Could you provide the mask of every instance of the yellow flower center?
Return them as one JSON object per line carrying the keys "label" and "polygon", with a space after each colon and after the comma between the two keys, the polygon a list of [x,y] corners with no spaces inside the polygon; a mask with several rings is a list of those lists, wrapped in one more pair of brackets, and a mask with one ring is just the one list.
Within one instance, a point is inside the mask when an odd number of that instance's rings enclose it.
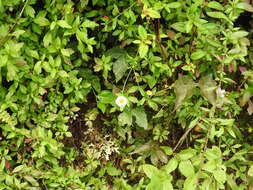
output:
{"label": "yellow flower center", "polygon": [[123,99],[119,99],[119,103],[124,103],[126,101]]}
{"label": "yellow flower center", "polygon": [[148,96],[151,96],[153,94],[151,90],[147,90],[146,92]]}

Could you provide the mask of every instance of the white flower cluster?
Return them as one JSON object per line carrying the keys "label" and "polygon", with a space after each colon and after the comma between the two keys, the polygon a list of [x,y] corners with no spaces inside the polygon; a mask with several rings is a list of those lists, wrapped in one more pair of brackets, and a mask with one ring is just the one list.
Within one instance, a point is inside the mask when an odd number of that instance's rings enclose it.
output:
{"label": "white flower cluster", "polygon": [[224,98],[225,96],[226,91],[223,89],[220,88],[216,89],[216,91],[217,97]]}
{"label": "white flower cluster", "polygon": [[116,100],[115,99],[115,103],[120,107],[123,107],[127,105],[128,101],[128,99],[124,96],[118,96]]}
{"label": "white flower cluster", "polygon": [[97,160],[100,159],[104,159],[108,161],[113,153],[119,153],[119,149],[117,145],[111,138],[109,135],[107,135],[102,138],[103,137],[97,137],[96,141],[98,142],[96,144],[90,143],[91,144],[85,143],[83,144],[85,152],[84,153],[88,158]]}

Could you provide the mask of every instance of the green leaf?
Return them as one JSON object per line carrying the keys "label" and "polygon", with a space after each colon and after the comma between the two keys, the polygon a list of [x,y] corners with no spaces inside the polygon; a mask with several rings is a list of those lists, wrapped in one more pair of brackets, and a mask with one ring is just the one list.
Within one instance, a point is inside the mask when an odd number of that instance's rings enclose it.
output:
{"label": "green leaf", "polygon": [[[187,160],[191,158],[196,155],[196,150],[191,148],[187,148],[189,149],[182,150],[179,154],[178,152],[177,157],[179,157],[180,160]],[[197,119],[196,121],[198,121]]]}
{"label": "green leaf", "polygon": [[251,165],[248,171],[248,175],[252,177],[253,177],[253,165]]}
{"label": "green leaf", "polygon": [[184,100],[191,97],[193,93],[193,89],[197,86],[196,85],[193,81],[189,76],[184,76],[180,74],[178,80],[175,81],[174,87],[176,94],[175,110],[176,110],[180,107]]}
{"label": "green leaf", "polygon": [[151,9],[147,9],[145,10],[146,14],[152,18],[160,18],[160,13],[159,12],[155,10],[150,8]]}
{"label": "green leaf", "polygon": [[209,160],[211,160],[220,159],[222,155],[220,148],[216,146],[213,146],[212,149],[207,149],[205,153],[205,157]]}
{"label": "green leaf", "polygon": [[67,57],[71,56],[74,52],[71,48],[66,48],[68,49],[61,49],[62,56],[63,55]]}
{"label": "green leaf", "polygon": [[11,63],[8,63],[7,66],[7,72],[8,70],[7,75],[7,80],[9,81],[14,79],[17,75],[17,71],[18,71],[16,67],[16,66]]}
{"label": "green leaf", "polygon": [[239,39],[248,35],[249,33],[245,31],[235,31],[237,32],[233,32],[230,36],[231,39]]}
{"label": "green leaf", "polygon": [[142,164],[142,168],[144,172],[147,176],[148,178],[152,178],[154,175],[158,175],[159,171],[155,166],[147,164],[143,165]]}
{"label": "green leaf", "polygon": [[99,95],[98,93],[98,99],[99,99],[101,103],[107,104],[111,104],[114,103],[115,99],[115,97],[112,92],[107,90],[103,90]]}
{"label": "green leaf", "polygon": [[192,29],[193,25],[192,21],[187,21],[185,24],[185,31],[186,33],[190,33]]}
{"label": "green leaf", "polygon": [[64,20],[58,20],[57,23],[60,27],[65,28],[71,29],[72,27]]}
{"label": "green leaf", "polygon": [[161,162],[166,163],[168,162],[168,159],[166,155],[163,151],[164,150],[161,150],[160,148],[156,150],[155,153],[156,156]]}
{"label": "green leaf", "polygon": [[46,26],[50,24],[50,22],[48,21],[49,20],[43,17],[39,16],[40,17],[36,17],[34,20],[34,22],[40,26]]}
{"label": "green leaf", "polygon": [[33,18],[34,18],[35,12],[35,10],[33,9],[34,8],[29,5],[27,5],[25,9],[25,14]]}
{"label": "green leaf", "polygon": [[196,60],[200,59],[206,55],[206,52],[202,50],[197,50],[197,51],[191,54],[191,58],[192,60]]}
{"label": "green leaf", "polygon": [[135,108],[133,111],[132,109],[132,113],[136,120],[135,121],[137,125],[145,129],[147,129],[148,125],[147,116],[143,108],[142,107],[139,107]]}
{"label": "green leaf", "polygon": [[116,82],[117,82],[123,77],[125,73],[128,69],[128,64],[126,60],[126,58],[127,57],[123,56],[120,58],[115,62],[114,61],[113,68],[113,72],[116,78]]}
{"label": "green leaf", "polygon": [[166,4],[166,7],[171,8],[177,8],[181,7],[181,3],[179,2],[174,2]]}
{"label": "green leaf", "polygon": [[253,12],[253,8],[251,4],[244,2],[240,2],[242,3],[239,3],[235,6],[238,8],[245,10],[249,12]]}
{"label": "green leaf", "polygon": [[185,182],[184,180],[184,185],[183,190],[195,190],[198,184],[198,179],[197,174],[193,174],[195,175],[192,175],[186,178]]}
{"label": "green leaf", "polygon": [[216,88],[216,83],[213,79],[212,74],[208,74],[210,75],[207,75],[201,78],[199,82],[199,86],[201,91],[202,96],[203,96],[213,105],[217,104],[216,103],[216,91],[215,93],[217,86]]}
{"label": "green leaf", "polygon": [[132,125],[132,115],[130,111],[126,111],[125,109],[125,111],[120,114],[119,113],[118,120],[119,121],[121,125],[130,125],[128,126]]}
{"label": "green leaf", "polygon": [[148,39],[147,38],[147,32],[143,26],[141,25],[139,25],[138,29],[138,33],[142,40]]}
{"label": "green leaf", "polygon": [[51,32],[47,32],[43,39],[43,41],[44,47],[48,47],[50,43],[51,45],[52,42],[52,36]]}
{"label": "green leaf", "polygon": [[112,166],[108,166],[107,169],[107,173],[111,176],[119,176],[121,174],[121,170],[118,169]]}
{"label": "green leaf", "polygon": [[16,173],[22,170],[25,166],[24,165],[20,165],[16,167],[15,168],[12,172],[12,173]]}
{"label": "green leaf", "polygon": [[214,177],[219,183],[224,184],[226,181],[226,172],[225,171],[221,169],[217,169],[217,170],[213,172]]}
{"label": "green leaf", "polygon": [[163,167],[162,169],[168,174],[169,174],[177,168],[178,164],[178,160],[175,158],[171,158],[173,159],[170,159],[168,163],[164,166]]}
{"label": "green leaf", "polygon": [[39,183],[31,176],[24,176],[24,180],[25,179],[34,186],[38,187],[39,185]]}
{"label": "green leaf", "polygon": [[95,22],[91,21],[87,19],[86,18],[84,22],[83,22],[81,26],[87,28],[94,28],[99,25]]}
{"label": "green leaf", "polygon": [[171,27],[176,30],[180,32],[185,33],[186,31],[186,26],[185,28],[186,25],[185,24],[187,23],[183,22],[177,22],[173,24],[172,23]]}
{"label": "green leaf", "polygon": [[186,161],[181,161],[179,164],[179,171],[186,177],[188,177],[194,175],[195,171],[194,172],[194,168],[190,160],[184,160]]}
{"label": "green leaf", "polygon": [[106,105],[100,101],[97,102],[97,107],[103,112],[101,113],[105,113],[106,109]]}
{"label": "green leaf", "polygon": [[225,14],[221,12],[207,12],[207,15],[213,18],[224,19],[229,22],[231,23],[231,22]]}
{"label": "green leaf", "polygon": [[140,57],[143,58],[147,55],[149,47],[147,47],[149,46],[144,43],[140,43],[138,52],[139,52]]}
{"label": "green leaf", "polygon": [[224,10],[224,8],[220,3],[215,1],[210,1],[212,2],[209,2],[207,6],[214,9],[222,11]]}
{"label": "green leaf", "polygon": [[150,141],[138,147],[132,152],[129,154],[137,154],[145,152],[150,152],[155,145],[156,147],[156,144],[152,141]]}

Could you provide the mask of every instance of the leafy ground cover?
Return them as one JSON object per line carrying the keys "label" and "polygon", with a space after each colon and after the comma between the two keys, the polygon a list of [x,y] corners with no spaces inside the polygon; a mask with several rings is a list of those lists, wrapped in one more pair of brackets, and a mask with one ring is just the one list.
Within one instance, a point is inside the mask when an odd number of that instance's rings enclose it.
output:
{"label": "leafy ground cover", "polygon": [[159,190],[220,190],[253,190],[253,155],[252,139],[253,88],[252,17],[253,8],[249,0],[221,0],[217,1],[203,0],[126,0],[122,1],[110,0],[0,0],[0,175],[0,189],[7,190],[19,189],[32,190],[92,189]]}

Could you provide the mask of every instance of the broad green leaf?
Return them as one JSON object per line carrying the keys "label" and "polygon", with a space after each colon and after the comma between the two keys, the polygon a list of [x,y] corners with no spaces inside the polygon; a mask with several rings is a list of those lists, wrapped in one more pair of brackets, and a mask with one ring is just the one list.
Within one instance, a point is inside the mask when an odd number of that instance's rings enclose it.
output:
{"label": "broad green leaf", "polygon": [[233,32],[230,36],[231,39],[239,39],[248,35],[249,33],[245,31],[235,31],[237,32]]}
{"label": "broad green leaf", "polygon": [[137,154],[146,152],[150,152],[154,147],[155,145],[153,141],[150,141],[138,147],[132,152],[129,154]]}
{"label": "broad green leaf", "polygon": [[44,47],[48,47],[50,43],[51,45],[52,42],[52,36],[51,32],[47,32],[43,39],[43,41]]}
{"label": "broad green leaf", "polygon": [[101,91],[101,93],[99,93],[97,97],[98,97],[98,98],[101,102],[102,103],[106,104],[110,104],[114,103],[116,98],[111,91],[106,90],[102,90],[104,91]]}
{"label": "broad green leaf", "polygon": [[217,169],[217,170],[213,172],[214,177],[218,182],[222,184],[226,182],[226,172],[225,171],[221,169]]}
{"label": "broad green leaf", "polygon": [[242,97],[240,99],[240,106],[243,107],[250,99],[253,95],[253,93],[249,90],[245,90]]}
{"label": "broad green leaf", "polygon": [[198,184],[198,181],[197,174],[193,174],[195,175],[188,176],[184,182],[184,185],[183,190],[195,190]]}
{"label": "broad green leaf", "polygon": [[117,60],[117,61],[113,63],[113,72],[116,78],[116,82],[117,82],[123,77],[125,73],[128,69],[128,64],[126,60],[126,58],[127,57],[123,56],[121,57]]}
{"label": "broad green leaf", "polygon": [[248,175],[252,177],[253,177],[253,165],[251,165],[248,171]]}
{"label": "broad green leaf", "polygon": [[148,39],[147,38],[147,32],[143,26],[141,25],[139,25],[138,29],[138,33],[142,40]]}
{"label": "broad green leaf", "polygon": [[186,31],[186,26],[185,28],[186,25],[185,24],[187,23],[183,22],[177,22],[173,24],[172,23],[171,27],[176,30],[180,32],[185,33]]}
{"label": "broad green leaf", "polygon": [[171,8],[177,8],[181,7],[181,3],[179,2],[174,2],[166,4],[166,7]]}
{"label": "broad green leaf", "polygon": [[221,12],[207,12],[207,15],[213,18],[224,19],[230,23],[231,23],[231,22],[225,14]]}
{"label": "broad green leaf", "polygon": [[191,158],[196,155],[196,151],[197,152],[195,149],[189,148],[184,150],[182,150],[179,154],[178,152],[177,157],[181,160],[187,160]]}
{"label": "broad green leaf", "polygon": [[152,178],[154,176],[158,175],[159,171],[155,166],[147,164],[143,165],[142,164],[142,168],[144,172],[147,176],[148,178]]}
{"label": "broad green leaf", "polygon": [[73,28],[64,20],[58,20],[57,23],[60,27],[65,28],[69,28],[67,29]]}
{"label": "broad green leaf", "polygon": [[26,180],[34,186],[38,187],[39,185],[39,183],[31,176],[24,176],[25,181]]}
{"label": "broad green leaf", "polygon": [[25,30],[16,30],[16,31],[11,34],[11,35],[17,37],[15,38],[19,38],[19,36],[25,33]]}
{"label": "broad green leaf", "polygon": [[161,150],[160,148],[156,150],[155,153],[156,156],[161,162],[166,163],[168,162],[168,159],[166,155],[163,151],[164,150]]}
{"label": "broad green leaf", "polygon": [[9,62],[7,65],[7,72],[8,70],[7,75],[7,80],[9,81],[14,79],[17,75],[18,68],[17,70],[16,66]]}
{"label": "broad green leaf", "polygon": [[203,165],[202,169],[204,170],[212,173],[217,167],[217,164],[216,160],[210,160],[205,163]]}
{"label": "broad green leaf", "polygon": [[1,38],[6,36],[8,33],[8,25],[6,24],[7,25],[2,24],[0,27],[0,36]]}
{"label": "broad green leaf", "polygon": [[157,11],[153,9],[150,8],[145,10],[145,14],[151,17],[152,18],[160,18],[160,13]]}
{"label": "broad green leaf", "polygon": [[240,2],[242,3],[239,3],[235,6],[238,8],[245,10],[249,12],[253,12],[253,6],[251,4],[244,2]]}
{"label": "broad green leaf", "polygon": [[125,109],[125,111],[120,114],[119,113],[118,120],[119,121],[121,125],[130,125],[128,126],[132,125],[132,115],[130,111],[126,111]]}
{"label": "broad green leaf", "polygon": [[121,170],[118,169],[112,166],[108,166],[107,169],[107,173],[111,176],[119,176],[121,174]]}
{"label": "broad green leaf", "polygon": [[40,26],[46,26],[50,24],[50,22],[48,21],[49,20],[43,17],[39,16],[40,17],[36,17],[34,20],[34,22]]}
{"label": "broad green leaf", "polygon": [[229,186],[230,186],[232,190],[236,190],[240,188],[237,186],[235,178],[233,176],[235,175],[231,174],[229,175],[227,175],[227,182]]}
{"label": "broad green leaf", "polygon": [[138,107],[133,110],[132,111],[133,116],[135,117],[135,121],[138,126],[143,128],[146,129],[147,129],[148,125],[147,116],[143,108],[142,107]]}
{"label": "broad green leaf", "polygon": [[61,49],[62,56],[63,55],[67,57],[71,56],[74,52],[71,48],[67,48],[65,49]]}
{"label": "broad green leaf", "polygon": [[201,92],[202,96],[203,96],[213,105],[217,104],[216,103],[216,87],[217,89],[216,83],[213,79],[212,74],[208,74],[210,75],[207,75],[201,78],[200,82],[199,80],[199,85]]}
{"label": "broad green leaf", "polygon": [[184,160],[186,161],[181,161],[179,164],[179,171],[186,177],[193,176],[195,172],[194,169],[194,168],[190,160]]}
{"label": "broad green leaf", "polygon": [[178,164],[178,160],[175,158],[171,158],[173,159],[170,159],[168,163],[164,166],[161,168],[168,174],[169,174],[177,168]]}
{"label": "broad green leaf", "polygon": [[92,0],[92,2],[93,6],[97,4],[99,1],[100,0]]}
{"label": "broad green leaf", "polygon": [[0,164],[0,171],[2,172],[4,170],[5,166],[5,162],[6,162],[5,158],[2,158]]}
{"label": "broad green leaf", "polygon": [[205,157],[209,160],[220,159],[222,155],[220,148],[216,146],[213,146],[212,149],[207,149],[205,153]]}
{"label": "broad green leaf", "polygon": [[34,18],[35,12],[35,10],[33,9],[34,8],[29,5],[28,4],[25,8],[25,14],[33,18]]}
{"label": "broad green leaf", "polygon": [[186,33],[190,33],[192,29],[193,25],[192,21],[190,20],[186,22],[185,23],[185,29]]}
{"label": "broad green leaf", "polygon": [[22,165],[20,165],[16,167],[15,168],[12,172],[13,173],[15,173],[20,171],[26,166]]}
{"label": "broad green leaf", "polygon": [[149,184],[147,185],[146,190],[152,190],[156,189],[163,190],[163,184],[161,183],[161,179],[157,176],[153,176]]}
{"label": "broad green leaf", "polygon": [[180,107],[184,100],[191,97],[193,93],[193,89],[197,86],[196,85],[193,81],[189,76],[185,76],[180,74],[178,80],[175,81],[174,87],[176,95],[175,110],[176,110]]}
{"label": "broad green leaf", "polygon": [[94,28],[99,25],[95,22],[91,21],[87,19],[84,19],[86,20],[82,23],[81,27],[82,26],[86,28]]}
{"label": "broad green leaf", "polygon": [[191,54],[191,58],[192,60],[196,60],[200,59],[206,55],[206,52],[202,50],[197,50],[197,51]]}
{"label": "broad green leaf", "polygon": [[219,2],[215,1],[210,1],[212,2],[209,2],[207,6],[214,9],[222,11],[224,10],[224,8]]}
{"label": "broad green leaf", "polygon": [[147,55],[149,47],[147,47],[149,46],[144,43],[140,43],[138,52],[139,52],[140,57],[143,58]]}
{"label": "broad green leaf", "polygon": [[172,155],[173,153],[173,151],[171,147],[167,146],[160,146],[160,148],[164,151],[166,155]]}
{"label": "broad green leaf", "polygon": [[101,113],[105,113],[106,109],[106,105],[100,101],[97,102],[97,107],[103,112]]}

